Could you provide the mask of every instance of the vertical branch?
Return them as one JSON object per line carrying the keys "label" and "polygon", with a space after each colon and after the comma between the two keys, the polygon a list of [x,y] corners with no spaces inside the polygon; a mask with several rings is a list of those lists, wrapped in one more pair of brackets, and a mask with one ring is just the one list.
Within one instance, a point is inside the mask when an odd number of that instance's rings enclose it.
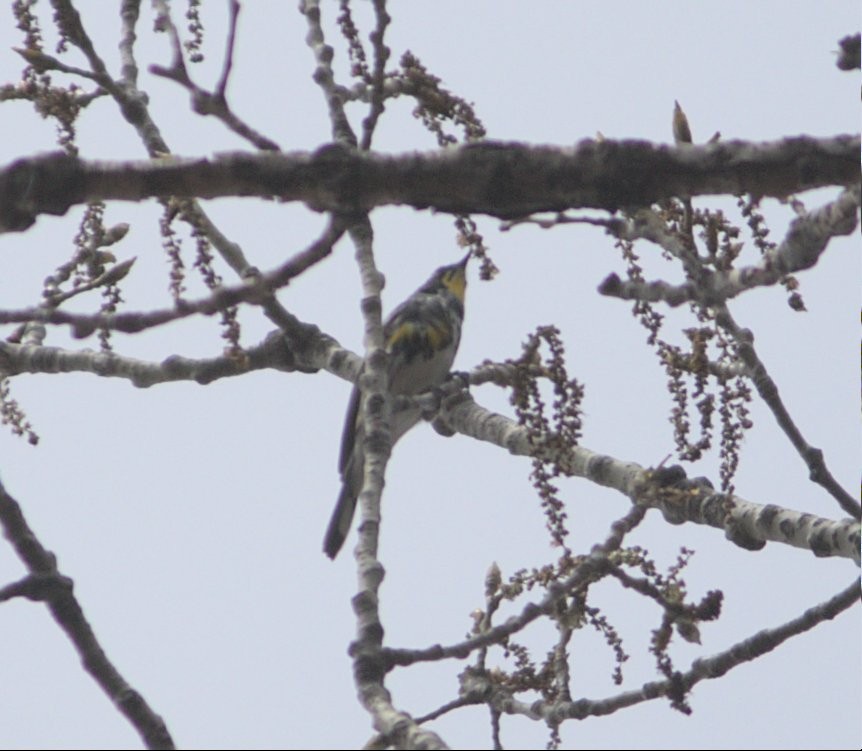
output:
{"label": "vertical branch", "polygon": [[359,539],[356,551],[358,566],[358,592],[353,600],[358,636],[351,648],[354,664],[354,677],[361,703],[372,716],[375,728],[397,747],[413,747],[421,742],[426,748],[442,747],[442,741],[434,734],[421,728],[406,714],[396,709],[384,684],[387,666],[382,654],[383,627],[380,619],[379,602],[379,587],[386,573],[377,558],[380,505],[384,474],[390,451],[390,430],[391,396],[388,390],[388,360],[384,348],[380,293],[384,281],[374,264],[372,227],[366,218],[348,230],[355,245],[363,288],[362,312],[365,322],[366,359],[359,385],[363,392],[362,409],[365,436],[364,447],[364,478],[358,501],[360,510]]}
{"label": "vertical branch", "polygon": [[314,54],[317,65],[312,79],[322,88],[330,116],[333,140],[356,148],[357,139],[346,115],[342,99],[337,90],[331,63],[334,53],[333,48],[326,43],[321,23],[320,0],[300,0],[299,10],[305,16],[309,29],[306,41]]}
{"label": "vertical branch", "polygon": [[121,63],[121,83],[131,89],[136,89],[137,85],[139,70],[134,52],[134,46],[137,38],[136,29],[140,11],[140,0],[123,0],[120,10],[121,28],[121,34],[119,44],[119,48]]}
{"label": "vertical branch", "polygon": [[229,11],[230,9],[229,30],[226,45],[225,58],[222,71],[214,95],[222,101],[225,101],[225,95],[227,84],[233,65],[233,56],[235,44],[236,32],[238,18],[240,7],[238,0],[230,0]]}
{"label": "vertical branch", "polygon": [[[385,352],[380,295],[384,280],[374,263],[372,226],[366,216],[348,231],[355,245],[363,290],[362,311],[365,323],[365,363],[359,386],[363,390],[362,411],[365,432],[364,477],[358,500],[360,509],[359,538],[356,554],[358,562],[358,592],[353,601],[359,636],[350,649],[354,660],[354,676],[361,703],[372,716],[375,728],[392,744],[401,747],[445,748],[437,735],[420,727],[410,716],[396,709],[384,684],[387,667],[382,655],[383,628],[378,607],[380,586],[385,572],[377,558],[377,547],[381,496],[384,473],[390,450],[390,427],[391,397],[388,391],[388,358]],[[334,51],[325,41],[320,18],[319,0],[301,0],[299,11],[305,15],[309,28],[307,42],[317,61],[314,79],[324,93],[329,111],[333,141],[356,148],[357,140],[344,111],[343,101],[336,88],[331,62]],[[383,56],[378,50],[378,66]]]}
{"label": "vertical branch", "polygon": [[374,0],[374,7],[377,20],[377,28],[370,34],[374,52],[374,68],[372,73],[370,107],[368,115],[363,121],[362,125],[363,131],[360,147],[364,152],[370,149],[374,131],[380,116],[384,110],[384,93],[385,65],[390,55],[390,50],[384,43],[385,31],[392,18],[387,13],[385,0]]}

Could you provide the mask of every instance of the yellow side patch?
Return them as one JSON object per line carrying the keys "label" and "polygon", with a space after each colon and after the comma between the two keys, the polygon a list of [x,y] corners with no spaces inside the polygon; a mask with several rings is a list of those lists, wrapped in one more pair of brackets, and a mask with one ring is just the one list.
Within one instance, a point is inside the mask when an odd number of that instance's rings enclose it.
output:
{"label": "yellow side patch", "polygon": [[445,322],[437,321],[433,324],[419,325],[413,322],[405,322],[396,329],[388,339],[387,348],[389,352],[402,351],[410,358],[422,353],[427,359],[435,353],[446,348],[452,342],[452,332]]}
{"label": "yellow side patch", "polygon": [[426,334],[432,349],[435,351],[442,349],[451,341],[451,333],[448,326],[439,324],[428,326]]}
{"label": "yellow side patch", "polygon": [[416,335],[417,327],[411,322],[404,322],[392,334],[387,343],[388,347],[390,350],[403,340],[412,338]]}

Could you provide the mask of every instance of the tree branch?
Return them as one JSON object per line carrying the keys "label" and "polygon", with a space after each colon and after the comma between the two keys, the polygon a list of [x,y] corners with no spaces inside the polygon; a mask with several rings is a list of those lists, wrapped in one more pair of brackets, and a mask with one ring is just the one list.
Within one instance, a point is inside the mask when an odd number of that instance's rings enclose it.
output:
{"label": "tree branch", "polygon": [[[768,541],[779,542],[811,551],[816,555],[846,557],[860,563],[860,523],[850,519],[835,521],[773,505],[762,505],[750,502],[738,496],[716,493],[706,482],[688,480],[683,469],[652,470],[577,446],[568,448],[564,456],[553,457],[566,475],[586,478],[600,485],[613,488],[630,498],[633,503],[659,509],[667,521],[674,524],[692,522],[724,530],[729,540],[746,549],[759,550]],[[442,417],[450,427],[463,434],[501,446],[514,455],[527,456],[543,456],[545,449],[531,441],[527,430],[509,418],[489,411],[474,402],[469,394],[462,392],[443,402]]]}
{"label": "tree branch", "polygon": [[[337,217],[333,217],[319,238],[279,266],[265,274],[252,267],[246,269],[246,282],[238,285],[220,287],[209,296],[193,301],[185,301],[172,307],[159,310],[104,314],[79,314],[41,306],[15,311],[0,311],[0,323],[22,323],[33,322],[70,325],[75,338],[84,338],[99,330],[112,330],[127,333],[135,333],[198,314],[211,315],[243,302],[258,304],[266,308],[274,299],[272,292],[287,285],[291,280],[328,255],[345,230],[345,224]],[[98,279],[92,284],[97,287]]]}
{"label": "tree branch", "polygon": [[[634,280],[621,280],[617,274],[611,274],[599,285],[599,292],[604,295],[650,302],[665,301],[671,308],[694,300],[706,308],[734,297],[751,288],[777,284],[788,274],[815,266],[833,236],[852,234],[857,225],[860,202],[860,188],[858,184],[845,189],[837,199],[793,221],[783,241],[776,249],[765,254],[756,265],[725,271],[718,271],[700,276],[697,283],[689,281],[676,286],[659,279],[650,283]],[[609,232],[622,239],[633,240],[643,237],[670,251],[669,245],[680,244],[663,226],[658,234],[640,215],[631,219],[608,223]]]}
{"label": "tree branch", "polygon": [[307,44],[313,52],[317,65],[312,77],[324,93],[329,113],[333,141],[345,145],[355,147],[358,141],[345,112],[343,100],[338,87],[335,83],[332,61],[334,54],[333,48],[325,42],[319,0],[300,0],[299,10],[305,17],[309,29],[306,39]]}
{"label": "tree branch", "polygon": [[261,134],[234,113],[228,104],[225,94],[230,73],[232,69],[236,27],[240,7],[238,2],[234,0],[229,4],[230,13],[228,37],[226,45],[225,59],[220,77],[214,92],[207,91],[193,82],[189,74],[183,58],[182,47],[178,32],[171,18],[170,9],[167,3],[162,0],[158,3],[160,16],[170,37],[173,51],[173,58],[170,68],[154,64],[149,66],[150,73],[174,81],[184,87],[190,94],[192,110],[199,115],[213,115],[232,131],[263,151],[280,151],[280,147],[272,140]]}
{"label": "tree branch", "polygon": [[282,332],[273,332],[257,345],[244,349],[242,359],[232,356],[196,359],[172,355],[159,362],[146,361],[102,351],[70,351],[58,347],[23,345],[0,342],[0,371],[10,376],[26,373],[53,373],[86,372],[102,377],[125,378],[137,387],[144,388],[159,384],[180,381],[190,381],[205,385],[226,377],[235,377],[257,369],[299,370],[297,363],[286,343]]}
{"label": "tree branch", "polygon": [[94,200],[141,200],[154,197],[276,196],[286,201],[302,201],[315,210],[360,213],[382,205],[407,205],[459,214],[480,213],[505,218],[577,208],[617,209],[648,204],[670,197],[715,194],[784,196],[818,187],[855,184],[860,179],[858,135],[819,139],[803,136],[765,143],[730,141],[701,146],[672,147],[641,141],[584,141],[572,148],[485,141],[428,153],[389,155],[362,152],[342,145],[328,145],[314,152],[250,154],[236,152],[200,159],[169,158],[150,162],[99,162],[58,154],[20,159],[0,171],[0,231],[19,231],[31,226],[40,214],[64,214],[71,206]]}
{"label": "tree branch", "polygon": [[862,504],[841,486],[828,469],[822,450],[809,444],[794,421],[782,398],[777,385],[756,351],[752,334],[738,325],[725,304],[719,309],[716,321],[735,338],[739,346],[739,356],[746,366],[749,376],[760,396],[773,414],[776,421],[808,468],[810,479],[824,488],[839,504],[843,510],[858,520],[862,515]]}
{"label": "tree branch", "polygon": [[[494,644],[504,643],[509,636],[520,631],[541,616],[556,611],[561,596],[570,595],[586,586],[610,567],[609,554],[619,549],[626,534],[636,527],[644,518],[645,508],[641,506],[632,506],[623,517],[614,521],[604,541],[594,546],[589,554],[580,558],[570,574],[561,582],[550,584],[545,595],[537,602],[528,602],[517,615],[511,616],[502,623],[492,627],[486,627],[478,634],[453,645],[443,646],[437,644],[427,648],[417,649],[387,648],[383,650],[387,668],[410,665],[414,663],[436,661],[445,658],[465,658],[473,651]],[[465,689],[461,694],[469,699],[472,693]]]}
{"label": "tree branch", "polygon": [[61,575],[57,568],[55,555],[43,547],[27,524],[19,504],[6,491],[0,482],[0,523],[6,536],[30,572],[29,577],[6,588],[2,599],[11,596],[21,596],[44,601],[59,625],[69,638],[76,649],[86,670],[133,726],[150,749],[174,749],[173,741],[163,720],[147,703],[141,694],[131,687],[108,658],[98,641],[74,593],[71,580]]}
{"label": "tree branch", "polygon": [[859,580],[854,580],[849,586],[828,600],[807,610],[800,616],[772,629],[765,629],[711,657],[695,660],[689,670],[669,680],[658,681],[645,684],[639,689],[602,700],[581,699],[573,702],[546,702],[541,700],[529,705],[530,716],[543,719],[548,722],[559,722],[564,719],[582,719],[589,716],[602,716],[641,702],[668,695],[681,689],[686,692],[702,680],[721,677],[732,669],[755,659],[773,650],[786,640],[810,630],[822,622],[833,618],[859,601]]}

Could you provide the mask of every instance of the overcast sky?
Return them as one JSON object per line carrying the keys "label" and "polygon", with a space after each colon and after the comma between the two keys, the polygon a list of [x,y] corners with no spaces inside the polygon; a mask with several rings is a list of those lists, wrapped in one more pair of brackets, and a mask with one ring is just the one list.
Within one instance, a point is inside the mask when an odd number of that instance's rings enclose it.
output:
{"label": "overcast sky", "polygon": [[[347,648],[356,631],[350,600],[355,593],[354,533],[334,564],[321,553],[322,536],[339,489],[336,461],[349,384],[327,374],[257,373],[204,386],[173,384],[145,389],[87,374],[14,378],[11,388],[41,437],[38,449],[0,429],[0,476],[44,544],[56,554],[100,640],[120,671],[165,719],[178,746],[189,748],[331,748],[360,746],[372,735],[368,717],[356,700]],[[683,103],[697,142],[713,135],[752,140],[859,132],[859,75],[835,69],[836,41],[860,28],[856,2],[507,2],[390,2],[392,65],[408,48],[449,88],[473,103],[491,138],[566,145],[596,135],[670,142],[673,100]],[[593,227],[500,230],[497,222],[479,218],[500,277],[484,284],[471,269],[458,369],[519,356],[521,342],[538,326],[554,322],[564,333],[570,370],[586,387],[583,446],[648,467],[674,452],[665,377],[626,303],[596,294],[605,275],[625,270],[611,239]],[[387,646],[417,647],[462,640],[482,602],[485,571],[496,560],[505,575],[554,560],[526,460],[458,435],[446,440],[421,424],[395,448],[384,494],[380,557],[388,573],[380,594]],[[657,701],[562,728],[565,748],[859,748],[861,733],[859,607],[753,663],[695,687],[689,718]],[[740,324],[755,331],[757,348],[808,441],[822,449],[835,477],[849,490],[858,483],[858,234],[834,242],[815,268],[799,276],[808,313],[792,313],[781,288],[760,289],[730,304]],[[653,511],[628,542],[646,547],[662,567],[673,563],[682,545],[697,551],[684,576],[693,600],[716,588],[726,593],[721,620],[702,627],[702,645],[674,644],[672,654],[680,670],[763,628],[779,625],[844,588],[859,572],[852,564],[773,544],[756,554],[731,546],[716,529],[668,525]],[[21,600],[0,606],[0,748],[138,748],[139,738],[82,669],[70,643],[41,605]],[[314,63],[295,2],[245,2],[228,96],[235,111],[286,150],[313,149],[330,138],[325,102],[311,79]],[[376,257],[386,278],[385,311],[411,293],[435,267],[460,258],[450,217],[405,209],[375,211]],[[836,519],[845,516],[831,498],[807,480],[807,469],[759,403],[735,484],[739,496]],[[272,268],[313,240],[325,219],[297,205],[220,199],[205,206],[217,224],[262,269]],[[343,241],[333,255],[279,293],[288,310],[361,352],[360,288],[352,247]],[[148,2],[137,49],[153,116],[175,154],[200,155],[250,147],[213,120],[192,115],[184,91],[145,72],[148,63],[170,63],[167,39],[153,34]],[[36,304],[46,275],[70,256],[80,208],[61,218],[42,217],[28,234],[0,235],[0,308]],[[132,225],[116,254],[139,259],[124,289],[128,311],[169,306],[167,265],[158,234],[158,206],[110,204],[105,221]],[[592,596],[627,641],[626,690],[658,677],[647,648],[661,613],[606,582]],[[211,358],[224,347],[216,320],[184,322],[114,341],[118,353],[158,361],[171,354]],[[627,498],[581,480],[561,480],[576,552],[585,552],[629,506]],[[77,140],[86,158],[142,159],[146,151],[107,97],[84,113]],[[419,716],[456,696],[461,662],[393,672],[387,682],[397,707]],[[18,102],[0,105],[0,163],[54,148],[53,127]],[[593,632],[572,639],[573,697],[613,696],[613,654]],[[375,148],[390,152],[435,148],[405,101],[387,104]],[[490,747],[488,710],[476,708],[447,715],[433,726],[454,748]],[[102,1],[76,4],[97,48],[118,76],[117,19]],[[196,81],[211,87],[220,72],[227,4],[206,2],[207,62],[191,69]],[[17,81],[23,62],[10,48],[23,45],[7,8],[0,18],[0,83]],[[547,729],[520,717],[503,717],[503,741],[510,749],[543,747]],[[647,245],[639,247],[649,276],[679,280],[680,273]],[[242,315],[244,343],[257,343],[273,326],[254,310]],[[488,385],[474,391],[480,404],[511,415],[506,393]],[[25,572],[7,545],[0,545],[0,587]],[[554,638],[544,624],[523,635],[540,661]],[[767,201],[774,240],[782,238],[791,209]],[[344,49],[332,26],[338,4],[324,2],[329,37],[344,72]],[[46,344],[98,348],[52,330]],[[687,469],[719,481],[715,456]],[[811,209],[835,197],[835,190],[802,196]],[[668,330],[694,324],[677,310],[668,315]],[[369,6],[360,4],[356,16],[367,36]],[[699,205],[734,206],[726,199],[700,199]],[[204,294],[199,282],[189,281],[190,297]],[[363,111],[349,109],[358,130]],[[95,298],[69,308],[89,310]]]}

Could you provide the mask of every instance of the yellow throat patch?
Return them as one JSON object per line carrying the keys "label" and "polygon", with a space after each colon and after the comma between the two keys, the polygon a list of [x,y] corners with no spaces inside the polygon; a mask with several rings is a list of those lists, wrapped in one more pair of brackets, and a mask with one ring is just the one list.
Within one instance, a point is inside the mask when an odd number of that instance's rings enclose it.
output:
{"label": "yellow throat patch", "polygon": [[464,303],[466,284],[466,269],[460,266],[449,270],[442,277],[441,282],[460,302]]}

